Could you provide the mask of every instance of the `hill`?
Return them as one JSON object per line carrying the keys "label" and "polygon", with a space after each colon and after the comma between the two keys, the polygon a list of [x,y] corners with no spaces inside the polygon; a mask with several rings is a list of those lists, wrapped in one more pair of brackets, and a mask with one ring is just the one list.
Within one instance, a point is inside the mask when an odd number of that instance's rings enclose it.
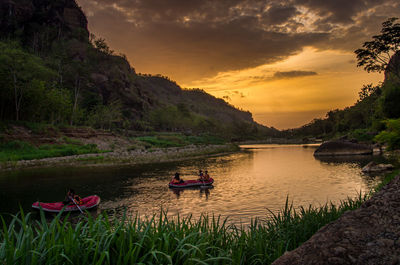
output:
{"label": "hill", "polygon": [[137,74],[124,55],[116,53],[109,48],[104,39],[97,38],[90,33],[87,26],[88,22],[86,16],[74,0],[0,0],[0,30],[1,34],[0,73],[2,103],[0,113],[0,120],[5,121],[21,120],[30,122],[92,126],[93,128],[150,131],[177,131],[191,134],[206,133],[218,134],[228,139],[251,139],[275,135],[279,132],[254,122],[251,113],[239,110],[222,100],[214,97],[199,89],[186,90],[167,78],[160,75],[154,76]]}

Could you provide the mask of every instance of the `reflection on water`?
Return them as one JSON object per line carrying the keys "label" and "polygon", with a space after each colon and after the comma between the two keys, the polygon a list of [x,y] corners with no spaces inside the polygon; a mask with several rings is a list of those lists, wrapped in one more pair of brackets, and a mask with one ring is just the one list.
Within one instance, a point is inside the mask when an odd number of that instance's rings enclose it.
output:
{"label": "reflection on water", "polygon": [[[254,145],[252,146],[243,146],[244,151],[229,155],[176,163],[160,164],[133,167],[93,168],[62,168],[29,170],[1,173],[0,178],[0,212],[16,213],[20,204],[26,210],[30,209],[31,203],[37,200],[46,201],[58,201],[63,199],[66,188],[73,187],[82,196],[96,194],[102,197],[101,210],[114,210],[118,216],[125,211],[132,215],[149,216],[155,213],[159,213],[161,208],[168,211],[171,216],[179,214],[184,215],[192,214],[196,217],[204,213],[228,216],[232,222],[248,224],[251,218],[267,216],[267,208],[275,212],[282,207],[288,194],[295,206],[320,205],[330,201],[336,202],[369,190],[377,181],[379,177],[364,176],[361,172],[361,167],[371,161],[372,157],[330,158],[313,158],[314,146],[272,145]],[[175,172],[180,172],[183,179],[194,179],[199,169],[208,170],[215,181],[214,186],[209,188],[202,187],[187,189],[169,189],[167,184]]]}

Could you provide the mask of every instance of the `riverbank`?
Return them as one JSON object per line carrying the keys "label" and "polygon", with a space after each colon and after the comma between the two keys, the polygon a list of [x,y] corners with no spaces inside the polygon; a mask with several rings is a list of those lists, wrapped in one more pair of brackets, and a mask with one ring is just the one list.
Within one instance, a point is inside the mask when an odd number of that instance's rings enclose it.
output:
{"label": "riverbank", "polygon": [[181,161],[189,159],[194,159],[212,155],[221,155],[237,151],[240,149],[237,145],[229,144],[225,144],[221,145],[190,145],[182,147],[158,148],[154,148],[147,150],[142,149],[130,151],[126,149],[111,152],[77,155],[28,160],[14,161],[7,161],[0,163],[0,171],[29,168],[67,166],[80,167],[129,165],[134,165],[152,163],[170,162]]}
{"label": "riverbank", "polygon": [[276,265],[297,264],[400,264],[400,215],[398,214],[400,210],[400,174],[389,183],[385,186],[370,199],[362,204],[360,208],[346,213],[336,221],[327,225],[320,230],[306,242],[295,250],[287,253],[272,264]]}

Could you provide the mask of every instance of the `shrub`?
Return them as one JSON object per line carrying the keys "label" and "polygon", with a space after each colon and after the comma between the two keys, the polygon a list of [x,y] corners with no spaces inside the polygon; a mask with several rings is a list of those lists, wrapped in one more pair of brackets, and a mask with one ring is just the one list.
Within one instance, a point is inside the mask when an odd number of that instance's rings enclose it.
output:
{"label": "shrub", "polygon": [[399,149],[400,149],[400,119],[393,119],[385,121],[387,129],[378,134],[374,139],[378,142],[387,144],[390,150]]}

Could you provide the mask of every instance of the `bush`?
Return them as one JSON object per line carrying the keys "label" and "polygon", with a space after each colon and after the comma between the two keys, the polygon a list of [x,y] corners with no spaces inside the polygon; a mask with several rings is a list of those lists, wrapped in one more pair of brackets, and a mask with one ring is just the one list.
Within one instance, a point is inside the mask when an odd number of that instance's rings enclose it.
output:
{"label": "bush", "polygon": [[396,149],[400,149],[400,119],[393,119],[385,121],[387,129],[378,134],[374,139],[378,142],[387,144],[389,149],[392,150]]}
{"label": "bush", "polygon": [[375,135],[374,133],[369,131],[370,130],[364,129],[357,129],[350,132],[350,137],[359,141],[364,142],[369,142],[373,140]]}

